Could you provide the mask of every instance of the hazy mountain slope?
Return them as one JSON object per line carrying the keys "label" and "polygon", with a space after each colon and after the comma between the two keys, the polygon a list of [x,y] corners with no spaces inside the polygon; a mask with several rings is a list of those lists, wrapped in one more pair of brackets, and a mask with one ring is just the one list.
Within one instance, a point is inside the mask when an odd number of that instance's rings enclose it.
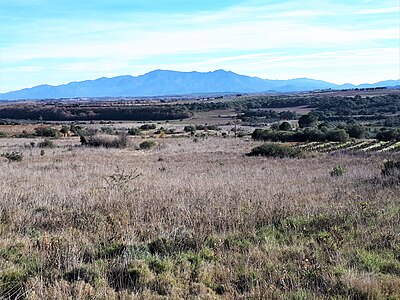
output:
{"label": "hazy mountain slope", "polygon": [[[219,70],[205,73],[197,72],[184,72],[157,70],[136,77],[127,75],[110,78],[103,78],[78,82],[73,82],[63,85],[56,86],[42,85],[31,88],[0,94],[0,99],[30,99],[53,98],[94,97],[142,96],[177,95],[199,93],[222,93],[227,92],[234,93],[238,92],[245,93],[264,92],[268,91],[287,92],[306,91],[318,89],[331,89],[351,88],[356,86],[349,84],[340,86],[324,81],[302,78],[287,80],[265,80],[260,78],[241,75],[229,71]],[[400,85],[400,80],[390,80],[374,84],[368,84],[360,85],[360,87],[389,86]]]}

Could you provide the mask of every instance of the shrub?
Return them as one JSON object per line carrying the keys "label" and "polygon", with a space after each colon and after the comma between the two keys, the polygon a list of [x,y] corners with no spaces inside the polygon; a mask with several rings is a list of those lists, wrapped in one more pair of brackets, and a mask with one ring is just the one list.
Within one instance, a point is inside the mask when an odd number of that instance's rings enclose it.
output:
{"label": "shrub", "polygon": [[127,289],[138,292],[144,290],[153,278],[152,273],[148,267],[144,262],[140,261],[132,261],[127,265],[119,265],[115,266],[109,271],[107,275],[110,286],[117,290]]}
{"label": "shrub", "polygon": [[156,125],[154,124],[145,124],[141,126],[140,129],[143,130],[151,130],[156,129]]}
{"label": "shrub", "polygon": [[128,143],[127,135],[125,134],[120,134],[117,138],[102,136],[96,136],[98,135],[87,137],[81,136],[80,139],[81,144],[85,146],[95,147],[116,148],[126,148]]}
{"label": "shrub", "polygon": [[289,131],[292,130],[292,127],[290,123],[288,122],[282,122],[279,127],[279,130],[285,131]]}
{"label": "shrub", "polygon": [[0,131],[0,138],[3,138],[8,136],[8,134],[6,132]]}
{"label": "shrub", "polygon": [[221,129],[216,125],[207,125],[206,128],[207,130],[211,130],[220,131]]}
{"label": "shrub", "polygon": [[54,148],[55,146],[53,142],[54,141],[48,140],[50,139],[46,139],[43,141],[38,143],[38,147],[41,148]]}
{"label": "shrub", "polygon": [[299,120],[298,121],[299,127],[302,128],[308,127],[312,127],[316,125],[318,119],[315,115],[311,114],[309,114],[301,116]]}
{"label": "shrub", "polygon": [[22,161],[23,156],[22,153],[12,151],[14,152],[8,153],[9,152],[1,154],[0,156],[5,158],[10,162],[14,162],[12,161],[18,162]]}
{"label": "shrub", "polygon": [[160,274],[165,272],[169,270],[170,268],[168,261],[160,259],[161,258],[154,258],[150,260],[148,264],[150,269],[157,274]]}
{"label": "shrub", "polygon": [[195,130],[206,130],[206,126],[204,125],[196,125],[195,128]]}
{"label": "shrub", "polygon": [[377,132],[376,138],[380,141],[385,141],[400,140],[400,134],[395,131],[397,130],[392,129],[388,130],[386,129],[382,129],[378,134]]}
{"label": "shrub", "polygon": [[[214,130],[218,131],[221,129],[216,125],[196,125],[195,128],[195,130]],[[194,127],[192,126],[186,126],[189,127]]]}
{"label": "shrub", "polygon": [[384,166],[381,171],[381,174],[386,177],[390,177],[397,176],[400,178],[400,160],[398,161],[388,161],[384,163]]}
{"label": "shrub", "polygon": [[24,299],[26,291],[26,282],[29,276],[25,272],[20,270],[7,271],[3,270],[5,271],[0,272],[0,295],[1,299]]}
{"label": "shrub", "polygon": [[49,137],[53,137],[57,138],[60,136],[60,132],[56,129],[49,127],[38,127],[33,130],[35,130],[35,134],[36,136]]}
{"label": "shrub", "polygon": [[101,127],[101,129],[100,129],[102,133],[109,135],[115,135],[117,133],[116,130],[110,127]]}
{"label": "shrub", "polygon": [[70,131],[72,124],[71,126],[63,125],[61,129],[60,128],[60,133],[65,134],[66,134]]}
{"label": "shrub", "polygon": [[247,133],[243,131],[239,131],[237,134],[237,137],[242,138],[246,136],[247,134]]}
{"label": "shrub", "polygon": [[97,278],[98,278],[98,274],[89,269],[86,265],[81,267],[75,268],[69,271],[64,274],[64,279],[70,282],[79,281],[83,281],[87,283],[94,284]]}
{"label": "shrub", "polygon": [[330,172],[330,174],[332,177],[336,177],[343,176],[345,173],[346,175],[347,170],[342,166],[339,165],[334,167],[333,168]]}
{"label": "shrub", "polygon": [[141,131],[142,133],[141,129],[137,128],[132,128],[128,130],[128,135],[138,136],[141,135]]}
{"label": "shrub", "polygon": [[349,135],[351,138],[355,138],[360,139],[365,137],[366,131],[364,127],[358,124],[351,124],[347,126],[346,130]]}
{"label": "shrub", "polygon": [[342,143],[348,141],[350,138],[348,133],[343,129],[332,129],[334,130],[329,130],[326,134],[326,139],[330,141],[336,142],[340,142]]}
{"label": "shrub", "polygon": [[184,131],[187,132],[194,133],[196,130],[196,126],[192,125],[188,125],[184,127]]}
{"label": "shrub", "polygon": [[156,146],[157,143],[155,141],[151,140],[147,140],[143,142],[139,145],[140,149],[149,149],[155,146]]}
{"label": "shrub", "polygon": [[300,149],[297,149],[290,147],[277,144],[270,143],[266,143],[262,145],[254,148],[253,148],[250,153],[246,154],[249,156],[256,156],[277,157],[281,158],[288,157],[292,158],[296,157],[300,157],[302,153]]}

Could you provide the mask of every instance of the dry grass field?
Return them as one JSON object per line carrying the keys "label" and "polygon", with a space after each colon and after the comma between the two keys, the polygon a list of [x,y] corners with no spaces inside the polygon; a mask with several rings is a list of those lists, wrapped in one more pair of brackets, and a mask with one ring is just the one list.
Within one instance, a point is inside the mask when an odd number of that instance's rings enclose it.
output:
{"label": "dry grass field", "polygon": [[[55,140],[55,148],[45,150],[29,146],[32,139],[0,139],[0,153],[18,151],[23,154],[22,162],[8,162],[2,157],[0,162],[0,299],[400,299],[400,186],[381,177],[381,169],[385,159],[395,158],[395,154],[319,155],[305,159],[277,159],[245,156],[257,143],[243,139],[223,138],[208,138],[195,141],[190,138],[159,139],[157,147],[147,150],[136,150],[142,139],[130,139],[131,146],[124,149],[89,148],[80,146],[78,138]],[[348,171],[342,176],[331,176],[330,171],[339,164]]]}

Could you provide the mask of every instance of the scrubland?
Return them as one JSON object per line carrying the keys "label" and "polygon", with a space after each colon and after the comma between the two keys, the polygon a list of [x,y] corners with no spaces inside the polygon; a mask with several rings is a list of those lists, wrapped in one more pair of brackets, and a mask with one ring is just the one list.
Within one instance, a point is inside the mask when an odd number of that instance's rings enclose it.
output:
{"label": "scrubland", "polygon": [[[398,182],[382,177],[381,170],[385,160],[399,158],[396,153],[320,154],[302,159],[250,157],[244,155],[261,143],[231,138],[210,138],[194,141],[190,138],[169,138],[157,140],[158,146],[148,150],[136,150],[142,139],[131,139],[129,148],[122,149],[91,148],[80,146],[78,138],[55,140],[55,148],[45,150],[30,146],[31,139],[0,139],[0,153],[18,151],[24,155],[21,162],[0,161],[0,295],[5,299],[400,299],[400,188]],[[330,176],[331,169],[340,164],[347,172],[338,176]]]}

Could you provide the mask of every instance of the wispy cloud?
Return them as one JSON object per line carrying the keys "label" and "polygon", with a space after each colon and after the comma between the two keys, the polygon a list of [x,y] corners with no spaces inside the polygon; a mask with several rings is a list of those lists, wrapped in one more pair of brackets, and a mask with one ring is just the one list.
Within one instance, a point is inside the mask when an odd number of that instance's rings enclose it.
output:
{"label": "wispy cloud", "polygon": [[[125,74],[139,74],[158,68],[206,71],[219,68],[224,68],[250,75],[274,78],[282,78],[310,76],[336,82],[351,81],[356,83],[377,79],[399,78],[399,54],[398,48],[399,26],[399,16],[391,13],[398,9],[396,1],[385,0],[379,8],[373,1],[311,1],[300,3],[296,1],[260,1],[242,2],[229,6],[220,4],[220,8],[207,9],[211,4],[205,5],[204,9],[178,10],[152,11],[149,7],[138,6],[137,10],[133,9],[136,1],[115,1],[115,10],[112,2],[101,0],[97,8],[86,3],[83,8],[67,16],[61,13],[43,18],[43,11],[35,12],[35,7],[44,7],[45,11],[57,12],[63,5],[68,6],[68,12],[74,12],[75,6],[61,1],[58,7],[55,2],[43,0],[15,1],[4,0],[6,5],[20,4],[21,11],[7,10],[4,14],[6,21],[1,24],[0,49],[0,88],[1,92],[43,83],[57,84],[77,80]],[[27,7],[33,9],[32,17],[25,11]],[[381,14],[380,18],[371,18],[371,14]],[[374,72],[366,71],[368,66],[373,66]]]}
{"label": "wispy cloud", "polygon": [[378,8],[370,9],[366,9],[357,11],[356,14],[382,14],[395,13],[399,14],[400,12],[400,6],[398,6],[396,7]]}

